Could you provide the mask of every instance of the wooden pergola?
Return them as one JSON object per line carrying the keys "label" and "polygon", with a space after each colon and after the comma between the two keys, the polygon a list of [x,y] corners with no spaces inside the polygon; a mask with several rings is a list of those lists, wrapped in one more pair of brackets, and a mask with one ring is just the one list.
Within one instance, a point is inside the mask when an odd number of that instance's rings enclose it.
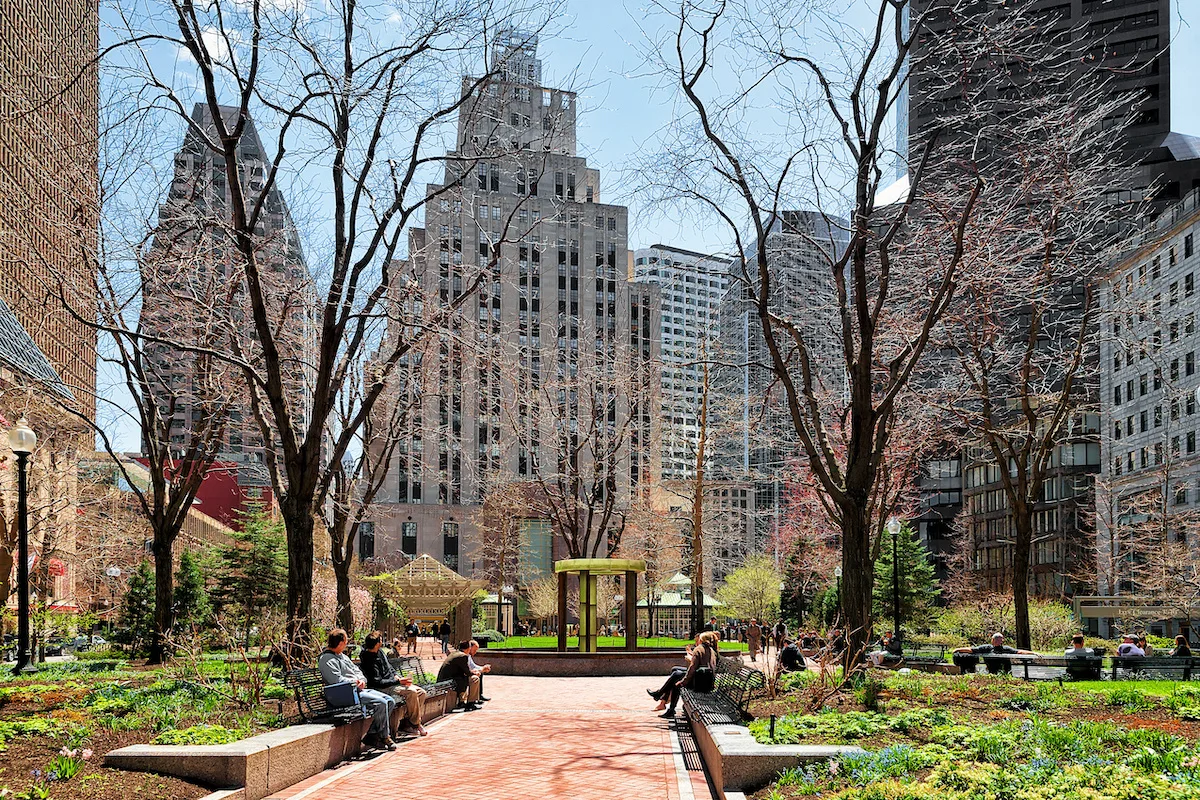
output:
{"label": "wooden pergola", "polygon": [[427,554],[423,554],[399,570],[364,579],[375,585],[387,596],[401,605],[411,618],[421,618],[435,620],[447,617],[456,609],[454,642],[469,640],[471,635],[471,604],[476,593],[486,588],[486,583],[461,576]]}
{"label": "wooden pergola", "polygon": [[625,575],[625,612],[626,650],[637,650],[637,574],[646,571],[644,560],[600,558],[595,559],[567,559],[555,563],[555,571],[558,576],[558,652],[566,652],[567,630],[566,623],[568,574],[577,574],[579,581],[579,652],[597,652],[598,645],[597,592],[597,577],[601,575]]}

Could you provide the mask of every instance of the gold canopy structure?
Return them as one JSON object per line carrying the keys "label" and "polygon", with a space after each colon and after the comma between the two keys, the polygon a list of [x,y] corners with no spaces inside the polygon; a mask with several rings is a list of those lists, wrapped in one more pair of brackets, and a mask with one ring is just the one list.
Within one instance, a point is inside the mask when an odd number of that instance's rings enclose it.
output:
{"label": "gold canopy structure", "polygon": [[486,587],[486,582],[470,579],[460,575],[427,554],[423,554],[399,570],[364,579],[377,587],[386,595],[399,603],[411,618],[443,618],[455,609],[455,642],[470,639],[471,613],[470,604],[476,593]]}
{"label": "gold canopy structure", "polygon": [[567,607],[568,574],[578,575],[579,587],[579,651],[594,653],[598,651],[597,579],[599,575],[625,575],[626,650],[636,650],[637,620],[636,614],[637,592],[636,585],[638,573],[645,572],[646,566],[643,560],[604,558],[563,559],[554,564],[558,579],[558,652],[565,652],[567,641],[566,617]]}

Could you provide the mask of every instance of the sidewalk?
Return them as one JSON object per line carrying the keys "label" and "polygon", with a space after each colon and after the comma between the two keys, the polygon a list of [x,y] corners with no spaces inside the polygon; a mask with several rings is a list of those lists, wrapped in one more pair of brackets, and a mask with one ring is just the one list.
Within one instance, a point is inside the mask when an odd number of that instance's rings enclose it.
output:
{"label": "sidewalk", "polygon": [[309,800],[378,797],[394,800],[430,800],[453,796],[487,798],[491,800],[545,800],[570,797],[579,800],[710,800],[703,773],[686,771],[676,738],[666,720],[657,717],[645,689],[657,681],[639,677],[595,678],[535,678],[487,676],[484,687],[492,700],[480,711],[452,714],[434,722],[429,737],[403,742],[395,752],[341,765],[274,795],[271,800]]}

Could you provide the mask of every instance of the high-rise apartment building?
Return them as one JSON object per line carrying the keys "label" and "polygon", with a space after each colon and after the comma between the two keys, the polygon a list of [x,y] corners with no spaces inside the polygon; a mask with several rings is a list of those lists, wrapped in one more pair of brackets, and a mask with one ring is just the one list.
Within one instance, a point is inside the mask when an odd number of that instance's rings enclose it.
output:
{"label": "high-rise apartment building", "polygon": [[[410,335],[430,304],[445,307],[478,286],[457,315],[425,339],[423,347],[404,359],[394,375],[391,401],[412,407],[373,521],[373,537],[358,555],[429,554],[461,572],[471,572],[478,508],[490,487],[555,471],[559,463],[604,470],[622,503],[648,487],[658,475],[660,292],[655,284],[630,283],[627,208],[602,202],[600,174],[576,153],[576,94],[544,85],[536,37],[509,31],[494,42],[491,69],[497,75],[463,105],[458,122],[458,150],[450,156],[443,183],[429,186],[423,227],[410,230],[406,285],[397,288],[390,336]],[[543,563],[555,553],[528,553],[528,560]],[[597,442],[607,464],[588,464],[597,454]],[[538,536],[539,548],[554,547],[549,537]]]}
{"label": "high-rise apartment building", "polygon": [[[1132,203],[1149,196],[1160,210],[1200,185],[1200,138],[1171,131],[1171,117],[1170,0],[1035,0],[1033,8],[1053,22],[1055,29],[1072,37],[1076,45],[1085,48],[1082,69],[1098,67],[1110,71],[1113,97],[1128,98],[1128,107],[1104,122],[1114,128],[1122,128],[1130,155],[1143,164],[1127,194],[1117,200]],[[945,82],[941,77],[920,74],[922,38],[914,46],[912,64],[919,65],[909,73],[908,93],[897,108],[905,117],[898,126],[899,148],[907,154],[935,121],[958,101],[953,90],[943,96]],[[920,0],[909,5],[909,13],[919,13],[942,0]],[[935,15],[929,25],[932,30],[946,29],[946,17]],[[994,7],[983,3],[978,8],[995,14]]]}
{"label": "high-rise apartment building", "polygon": [[[720,474],[754,483],[760,543],[777,529],[783,509],[783,492],[793,460],[800,454],[794,427],[774,374],[758,314],[751,301],[745,281],[737,279],[744,267],[737,261],[732,266],[730,286],[720,306],[719,358],[727,365],[721,371],[718,385],[725,398],[722,405],[727,431],[718,457]],[[845,386],[838,307],[831,266],[843,253],[848,241],[848,227],[843,221],[812,211],[785,211],[767,236],[768,261],[773,280],[772,301],[775,311],[804,334],[822,391],[841,394]],[[747,253],[757,252],[757,243],[749,245]]]}
{"label": "high-rise apartment building", "polygon": [[[632,281],[658,285],[661,291],[662,389],[662,477],[666,480],[683,480],[694,476],[700,425],[700,407],[703,390],[703,361],[715,358],[720,304],[730,282],[730,259],[693,252],[660,244],[634,252]],[[707,462],[711,462],[713,450],[709,448]],[[713,417],[717,413],[714,400]]]}
{"label": "high-rise apartment building", "polygon": [[[1100,594],[1134,598],[1154,589],[1146,583],[1169,564],[1145,564],[1165,550],[1164,545],[1188,543],[1191,560],[1200,558],[1200,394],[1200,336],[1197,332],[1200,300],[1200,196],[1199,189],[1151,222],[1136,236],[1126,254],[1116,262],[1100,289],[1102,309],[1100,348],[1100,408],[1105,453],[1097,489],[1097,569]],[[1159,634],[1175,634],[1182,620],[1151,620]]]}
{"label": "high-rise apartment building", "polygon": [[[143,305],[141,322],[146,332],[165,341],[146,348],[156,402],[172,404],[172,441],[183,445],[190,427],[216,400],[231,407],[217,459],[225,469],[236,469],[238,485],[262,489],[270,486],[262,430],[251,408],[243,371],[231,365],[216,365],[221,381],[200,380],[196,356],[170,344],[175,342],[232,353],[234,343],[247,359],[261,358],[245,288],[244,268],[227,224],[230,190],[224,156],[208,146],[190,126],[175,157],[173,180],[159,213],[152,244],[142,264]],[[306,379],[312,337],[313,289],[294,222],[277,184],[265,196],[265,210],[255,237],[256,256],[282,357],[286,360],[288,397],[299,425],[306,425],[312,383]],[[265,187],[269,158],[253,121],[248,121],[240,143],[239,177],[249,203],[256,202]],[[215,132],[209,105],[197,103],[191,118],[200,130]],[[235,107],[221,107],[230,124],[240,111]]]}
{"label": "high-rise apartment building", "polygon": [[97,222],[97,75],[93,60],[98,46],[98,16],[95,4],[78,0],[31,0],[0,6],[0,184],[0,295],[72,392],[80,410],[94,416],[96,381],[96,331],[84,321],[94,316],[96,304],[92,260]]}

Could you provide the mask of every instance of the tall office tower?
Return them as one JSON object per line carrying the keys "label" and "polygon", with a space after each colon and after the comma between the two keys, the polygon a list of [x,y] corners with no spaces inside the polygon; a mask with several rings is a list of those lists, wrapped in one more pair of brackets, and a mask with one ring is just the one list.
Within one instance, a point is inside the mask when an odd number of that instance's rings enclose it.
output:
{"label": "tall office tower", "polygon": [[[196,357],[172,345],[178,342],[205,348],[244,353],[250,360],[261,358],[245,288],[244,268],[226,223],[230,192],[224,155],[212,151],[190,126],[181,149],[175,156],[173,181],[160,210],[152,244],[142,264],[143,296],[142,325],[147,333],[161,337],[166,343],[148,348],[156,401],[173,403],[171,440],[183,444],[192,421],[199,421],[213,402],[231,403],[232,411],[220,445],[218,461],[237,472],[238,485],[261,490],[271,485],[265,462],[265,441],[252,409],[243,372],[232,365],[214,364],[218,381],[201,381]],[[306,425],[311,401],[311,383],[307,378],[312,342],[313,288],[294,223],[277,185],[269,190],[255,243],[256,256],[282,356],[285,360],[288,397],[299,425]],[[253,121],[249,121],[242,138],[239,175],[249,203],[255,202],[263,190],[269,159]],[[208,105],[197,103],[191,116],[197,127],[213,133],[215,129]],[[236,119],[237,107],[221,107],[230,124]]]}
{"label": "tall office tower", "polygon": [[[1200,555],[1200,410],[1200,368],[1197,363],[1200,344],[1196,318],[1200,315],[1200,191],[1193,191],[1183,201],[1143,227],[1101,285],[1100,394],[1101,424],[1105,449],[1096,495],[1098,593],[1111,598],[1083,609],[1092,630],[1107,633],[1112,619],[1127,616],[1121,602],[1145,605],[1144,597],[1182,594],[1155,580],[1172,573],[1184,574]],[[1175,635],[1195,616],[1169,601],[1160,607],[1161,619],[1147,620],[1157,634]]]}
{"label": "tall office tower", "polygon": [[98,47],[98,17],[95,4],[78,0],[30,0],[0,6],[0,192],[0,295],[73,393],[78,409],[94,417],[96,381],[96,331],[70,312],[90,320],[96,309],[92,262],[97,222],[97,73],[91,61]]}
{"label": "tall office tower", "polygon": [[[1113,78],[1113,95],[1128,98],[1130,107],[1105,122],[1114,128],[1128,124],[1124,134],[1131,156],[1143,164],[1127,197],[1117,198],[1124,203],[1150,196],[1160,211],[1200,184],[1200,138],[1171,131],[1170,0],[1036,0],[1033,7],[1055,21],[1055,27],[1064,33],[1070,31],[1077,44],[1087,47],[1083,67],[1108,69]],[[908,154],[935,121],[958,101],[954,92],[940,97],[946,82],[920,73],[922,39],[914,45],[908,94],[898,106],[898,113],[907,117],[898,124],[899,147]],[[917,13],[942,0],[914,0],[909,12]],[[929,27],[936,31],[948,24],[944,17],[936,18]]]}
{"label": "tall office tower", "polygon": [[[443,183],[428,186],[424,227],[411,230],[404,285],[396,285],[391,337],[412,333],[413,319],[461,298],[478,279],[481,284],[456,316],[425,340],[425,349],[403,360],[393,380],[390,401],[413,407],[373,521],[372,541],[361,546],[359,557],[428,553],[460,571],[469,572],[476,538],[476,513],[490,487],[513,481],[531,481],[571,462],[590,474],[600,446],[613,490],[622,503],[657,479],[658,378],[654,367],[660,356],[659,287],[628,282],[627,208],[601,202],[600,174],[576,153],[576,95],[544,84],[536,37],[509,31],[494,42],[491,69],[498,76],[464,104],[458,119],[458,151],[450,155]],[[526,553],[527,560],[545,563],[552,553]],[[539,535],[540,548],[551,547],[550,539]]]}
{"label": "tall office tower", "polygon": [[726,258],[698,253],[660,244],[635,251],[632,278],[635,282],[655,284],[661,288],[662,302],[662,474],[663,480],[684,480],[695,476],[701,397],[703,390],[703,360],[715,357],[720,303],[729,286],[731,261]]}
{"label": "tall office tower", "polygon": [[[730,286],[720,306],[719,358],[729,366],[721,369],[719,388],[726,399],[721,405],[729,417],[724,426],[732,429],[718,455],[718,468],[722,475],[754,482],[760,544],[777,530],[783,510],[782,493],[794,460],[800,455],[794,426],[774,375],[758,315],[744,282],[737,279],[743,268],[741,262],[732,264]],[[804,333],[816,370],[820,387],[832,395],[842,395],[845,385],[840,329],[831,265],[843,253],[848,241],[848,224],[813,211],[785,211],[768,235],[769,266],[773,280],[773,300],[776,312]],[[757,244],[752,242],[746,252],[756,252]]]}

